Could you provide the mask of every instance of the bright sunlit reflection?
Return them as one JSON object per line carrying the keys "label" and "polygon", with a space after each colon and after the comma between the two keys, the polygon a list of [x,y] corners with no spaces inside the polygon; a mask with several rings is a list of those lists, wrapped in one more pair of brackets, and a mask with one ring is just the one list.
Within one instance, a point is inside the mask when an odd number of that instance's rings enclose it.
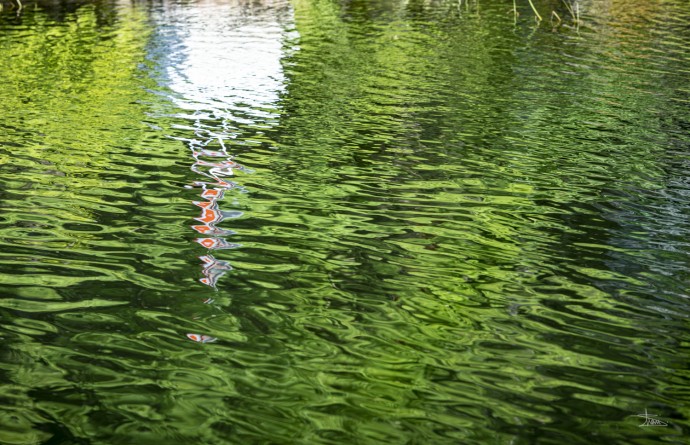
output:
{"label": "bright sunlit reflection", "polygon": [[176,103],[186,109],[211,113],[217,117],[240,118],[240,114],[263,115],[257,108],[268,108],[276,102],[284,83],[281,62],[285,37],[291,20],[291,12],[287,2],[277,1],[251,2],[234,1],[228,2],[203,1],[188,5],[167,7],[162,20],[174,20],[177,26],[174,35],[173,52],[166,70],[166,75],[170,82],[167,86],[179,95]]}

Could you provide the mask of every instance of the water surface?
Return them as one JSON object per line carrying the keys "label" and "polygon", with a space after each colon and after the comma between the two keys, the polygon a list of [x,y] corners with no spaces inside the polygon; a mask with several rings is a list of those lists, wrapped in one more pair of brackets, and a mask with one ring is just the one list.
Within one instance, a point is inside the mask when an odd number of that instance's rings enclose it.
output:
{"label": "water surface", "polygon": [[[460,443],[464,444],[595,443],[617,444],[686,443],[689,432],[688,313],[690,257],[690,83],[690,7],[683,1],[582,1],[578,23],[558,1],[537,3],[545,18],[554,7],[563,21],[536,24],[527,4],[514,19],[511,2],[337,2],[330,0],[199,2],[41,4],[0,14],[0,257],[0,442],[9,444]],[[642,427],[644,410],[667,423],[665,427]]]}

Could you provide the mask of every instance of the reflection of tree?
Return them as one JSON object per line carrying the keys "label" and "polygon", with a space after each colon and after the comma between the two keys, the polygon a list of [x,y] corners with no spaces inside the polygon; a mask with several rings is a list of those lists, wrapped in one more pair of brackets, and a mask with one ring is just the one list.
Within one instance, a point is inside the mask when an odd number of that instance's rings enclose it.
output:
{"label": "reflection of tree", "polygon": [[[155,144],[144,140],[141,133],[148,127],[142,123],[146,107],[140,103],[142,82],[137,77],[138,64],[143,61],[147,35],[146,15],[136,8],[123,9],[116,18],[110,17],[111,25],[97,17],[107,15],[94,6],[84,6],[63,22],[54,22],[40,11],[24,11],[21,21],[32,33],[7,32],[0,37],[0,69],[3,74],[3,89],[0,110],[6,126],[4,147],[0,156],[7,156],[5,169],[12,169],[1,179],[9,184],[24,181],[22,193],[17,185],[9,188],[8,200],[21,224],[42,232],[43,240],[33,240],[34,253],[45,258],[61,256],[82,265],[86,271],[80,280],[132,280],[142,283],[156,282],[152,276],[140,275],[136,262],[115,261],[111,254],[126,251],[131,253],[132,245],[103,227],[127,224],[130,218],[145,222],[158,203],[160,182],[150,181],[145,172],[160,171],[175,164],[175,160],[166,155],[165,143]],[[146,235],[132,234],[134,249],[147,257],[163,254],[171,247],[148,241]],[[57,264],[49,265],[42,276],[56,274],[56,282],[68,274]],[[137,151],[145,145],[149,158],[137,158]],[[23,244],[22,231],[17,231],[14,241],[17,246]],[[32,274],[23,274],[19,280],[32,281]],[[67,249],[60,253],[51,249]],[[80,281],[75,276],[69,282]],[[141,200],[137,206],[135,195]]]}
{"label": "reflection of tree", "polygon": [[[663,42],[636,39],[647,31],[632,27],[633,39],[565,27],[554,33],[512,26],[503,6],[486,4],[480,14],[439,16],[422,2],[388,4],[356,1],[341,5],[319,0],[295,3],[299,50],[283,61],[289,81],[281,102],[283,111],[279,131],[280,159],[274,161],[275,180],[286,184],[270,208],[276,216],[266,225],[281,228],[295,250],[301,247],[303,271],[290,274],[299,283],[330,277],[329,308],[353,308],[351,316],[386,340],[393,336],[371,320],[399,321],[400,337],[412,338],[433,321],[450,330],[463,323],[482,327],[469,333],[477,342],[504,329],[512,340],[500,343],[509,348],[514,342],[539,351],[534,366],[544,366],[544,375],[521,375],[528,387],[543,377],[558,387],[581,379],[578,366],[589,367],[602,384],[592,384],[594,392],[616,383],[606,377],[607,360],[637,367],[639,358],[627,348],[635,338],[650,335],[614,309],[623,295],[640,292],[653,299],[653,294],[637,272],[642,268],[657,284],[671,281],[643,263],[659,267],[664,258],[677,255],[651,250],[640,256],[633,250],[641,241],[635,229],[677,245],[680,240],[650,228],[650,216],[669,216],[664,221],[685,224],[680,211],[649,211],[661,201],[638,200],[663,185],[664,132],[658,124],[660,111],[668,107],[655,91],[644,63],[663,56],[644,53]],[[423,322],[401,324],[402,311],[384,304],[386,295]],[[514,330],[510,317],[530,312],[530,304],[542,309]],[[424,346],[431,337],[458,340],[428,329]],[[513,407],[532,403],[524,390]],[[563,366],[564,359],[574,362],[576,370]],[[547,339],[537,346],[529,342],[535,337]],[[680,294],[683,289],[674,282],[672,292]],[[622,213],[614,209],[622,204],[629,207]],[[507,362],[510,372],[522,372]]]}
{"label": "reflection of tree", "polygon": [[[349,233],[370,228],[362,219],[375,220],[379,231],[397,211],[422,211],[421,198],[432,193],[470,210],[465,216],[482,223],[481,229],[471,226],[481,244],[505,251],[472,252],[483,260],[513,265],[520,252],[542,250],[569,256],[568,262],[579,262],[581,249],[573,244],[587,241],[606,245],[611,226],[601,221],[601,192],[622,184],[636,189],[654,187],[659,175],[658,154],[636,119],[654,123],[660,104],[648,91],[637,87],[648,84],[644,70],[614,69],[622,60],[610,51],[614,44],[604,41],[599,52],[590,45],[574,45],[575,30],[552,36],[519,30],[517,35],[499,16],[500,8],[487,6],[484,13],[464,20],[436,20],[435,10],[415,1],[405,6],[352,2],[340,8],[330,1],[295,3],[300,50],[284,63],[290,80],[283,102],[280,142],[291,148],[281,151],[285,177],[307,170],[319,181],[313,190],[303,184],[301,192],[319,200],[319,209],[310,211],[315,217],[337,213],[343,223],[349,219]],[[544,58],[544,51],[556,44],[563,48],[552,58]],[[455,225],[449,222],[429,231],[440,232]],[[345,210],[348,205],[364,211],[359,215]],[[463,161],[449,166],[448,156]],[[609,70],[595,69],[604,64],[612,66]],[[563,251],[563,239],[572,247]],[[601,39],[605,33],[585,37]]]}
{"label": "reflection of tree", "polygon": [[[300,190],[319,202],[318,208],[310,211],[313,216],[336,215],[337,236],[345,244],[354,246],[334,255],[347,257],[379,256],[357,242],[357,233],[371,231],[370,236],[386,241],[383,260],[365,261],[374,269],[387,270],[384,275],[392,277],[400,273],[399,261],[414,263],[415,255],[400,248],[399,244],[408,245],[409,241],[434,248],[434,239],[439,242],[453,237],[452,222],[442,223],[449,217],[463,217],[457,211],[464,202],[473,203],[475,193],[484,193],[488,185],[483,181],[451,173],[444,168],[448,156],[473,155],[462,147],[470,143],[486,145],[501,139],[501,133],[493,131],[495,119],[511,105],[501,98],[512,75],[504,57],[493,54],[499,41],[467,38],[462,36],[501,31],[491,27],[491,18],[463,22],[439,20],[438,11],[417,3],[398,5],[373,5],[367,2],[352,2],[340,9],[330,2],[297,2],[296,11],[300,50],[284,63],[290,80],[283,101],[284,115],[281,119],[280,142],[294,148],[284,149],[281,161],[287,164],[285,175],[299,174],[289,167],[295,165],[319,179],[313,190]],[[488,244],[515,230],[489,217],[475,238]],[[509,262],[520,250],[503,242],[503,262]],[[497,187],[505,187],[507,196],[520,188],[502,178],[497,178]],[[427,221],[437,218],[436,226],[407,220],[416,212]],[[486,99],[486,107],[472,101],[480,96]],[[514,197],[515,205],[524,205],[523,195]],[[444,214],[443,205],[454,206],[456,210]],[[376,272],[358,268],[366,276],[376,276]],[[469,165],[467,175],[474,174]]]}
{"label": "reflection of tree", "polygon": [[[118,317],[129,310],[123,308],[145,288],[161,291],[172,288],[156,269],[165,263],[172,270],[179,266],[165,257],[178,249],[164,216],[172,200],[161,187],[161,178],[171,179],[169,167],[177,161],[168,155],[170,144],[143,135],[146,106],[137,102],[147,97],[137,67],[144,59],[148,31],[145,13],[135,8],[111,9],[90,4],[69,13],[71,2],[64,2],[65,10],[45,12],[29,6],[0,33],[0,71],[3,85],[0,91],[0,194],[3,218],[0,228],[1,316],[5,343],[0,359],[4,374],[0,412],[0,441],[11,443],[42,443],[49,440],[70,441],[72,433],[83,438],[90,434],[81,429],[91,421],[89,403],[82,397],[95,374],[113,382],[122,378],[120,357],[131,356],[131,343],[122,347],[113,362],[103,366],[94,363],[107,355],[102,349],[130,336],[134,322],[130,311],[127,322]],[[83,340],[91,335],[100,337],[90,345]],[[53,12],[64,21],[51,20]],[[0,21],[10,20],[5,14]]]}

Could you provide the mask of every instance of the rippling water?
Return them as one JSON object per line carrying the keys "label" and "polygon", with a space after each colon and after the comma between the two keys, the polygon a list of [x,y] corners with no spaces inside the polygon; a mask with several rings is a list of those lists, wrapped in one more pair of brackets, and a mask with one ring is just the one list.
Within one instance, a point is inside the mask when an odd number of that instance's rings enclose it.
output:
{"label": "rippling water", "polygon": [[[535,2],[545,19],[538,26],[527,3],[518,1],[519,17],[513,17],[512,2],[339,2],[332,0],[197,1],[189,2],[29,4],[20,13],[6,5],[0,17],[0,439],[1,444],[343,444],[687,443],[690,430],[688,289],[690,281],[690,7],[685,1],[580,1],[577,21],[562,2]],[[657,415],[667,426],[641,427],[644,412]],[[562,21],[547,19],[554,8]]]}

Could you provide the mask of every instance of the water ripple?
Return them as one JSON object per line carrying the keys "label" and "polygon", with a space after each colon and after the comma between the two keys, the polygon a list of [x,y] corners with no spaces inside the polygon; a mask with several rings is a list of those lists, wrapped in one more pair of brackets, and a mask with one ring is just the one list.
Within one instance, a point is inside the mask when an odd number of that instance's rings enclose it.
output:
{"label": "water ripple", "polygon": [[[141,5],[80,5],[56,12],[45,5],[0,15],[0,69],[6,82],[0,98],[0,250],[0,375],[0,442],[5,443],[542,443],[681,443],[689,428],[687,383],[688,181],[688,8],[681,2],[579,2],[581,20],[576,23],[564,3],[535,2],[542,12],[555,7],[563,22],[535,24],[529,4],[520,2],[516,21],[509,2],[341,3],[323,0],[199,2]],[[646,408],[668,423],[669,428],[638,428]]]}

